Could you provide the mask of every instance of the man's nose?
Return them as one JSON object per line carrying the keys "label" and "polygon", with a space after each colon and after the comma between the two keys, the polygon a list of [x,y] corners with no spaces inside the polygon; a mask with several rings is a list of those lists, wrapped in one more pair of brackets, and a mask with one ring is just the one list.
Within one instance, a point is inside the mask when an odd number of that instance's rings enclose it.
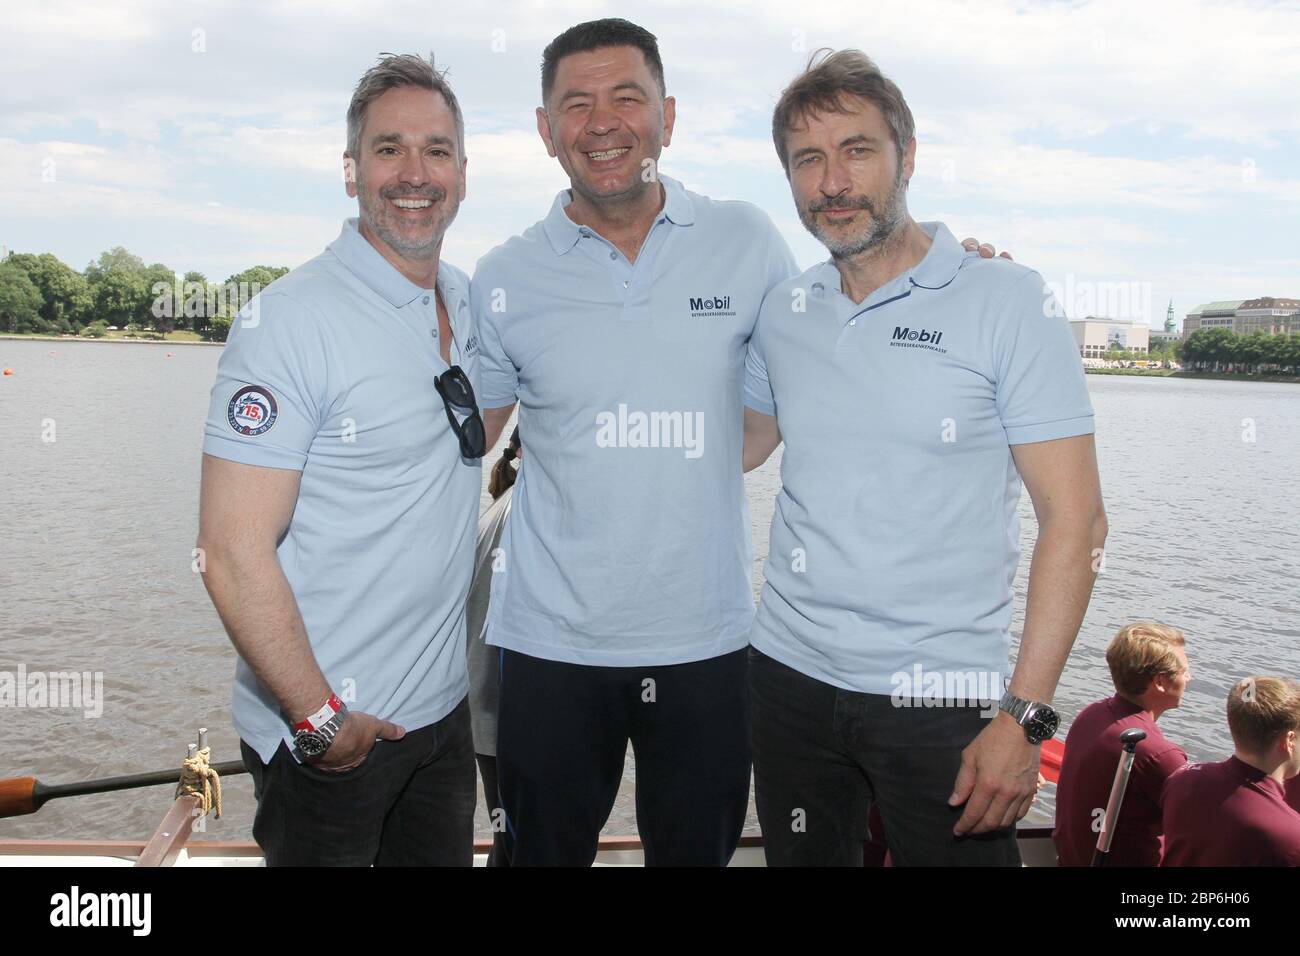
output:
{"label": "man's nose", "polygon": [[420,185],[427,181],[429,177],[425,165],[425,159],[423,151],[408,151],[399,170],[399,178],[402,182],[414,185]]}
{"label": "man's nose", "polygon": [[621,122],[617,114],[609,109],[593,108],[586,125],[586,130],[589,135],[596,136],[604,136],[620,128]]}
{"label": "man's nose", "polygon": [[841,195],[851,187],[851,182],[846,165],[837,157],[832,155],[825,163],[822,180],[819,187],[821,192],[828,197],[832,198]]}

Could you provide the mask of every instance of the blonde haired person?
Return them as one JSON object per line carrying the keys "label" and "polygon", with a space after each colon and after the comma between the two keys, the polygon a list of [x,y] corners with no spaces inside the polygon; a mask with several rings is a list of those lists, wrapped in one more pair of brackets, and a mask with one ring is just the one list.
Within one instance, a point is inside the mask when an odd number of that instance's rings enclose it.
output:
{"label": "blonde haired person", "polygon": [[1163,713],[1180,705],[1191,676],[1182,631],[1159,623],[1139,622],[1124,626],[1111,641],[1105,653],[1116,695],[1087,706],[1074,721],[1067,736],[1057,795],[1056,828],[1053,834],[1060,866],[1088,866],[1097,840],[1096,824],[1105,808],[1121,749],[1119,735],[1130,728],[1141,728],[1148,736],[1139,744],[1109,858],[1112,866],[1156,866],[1161,859],[1162,793],[1166,781],[1187,764],[1186,754],[1160,732],[1156,723]]}
{"label": "blonde haired person", "polygon": [[1196,764],[1172,779],[1167,786],[1164,804],[1166,846],[1163,866],[1300,866],[1300,814],[1286,803],[1285,784],[1300,775],[1300,683],[1283,677],[1257,676],[1240,680],[1227,696],[1227,718],[1236,753],[1223,762]]}

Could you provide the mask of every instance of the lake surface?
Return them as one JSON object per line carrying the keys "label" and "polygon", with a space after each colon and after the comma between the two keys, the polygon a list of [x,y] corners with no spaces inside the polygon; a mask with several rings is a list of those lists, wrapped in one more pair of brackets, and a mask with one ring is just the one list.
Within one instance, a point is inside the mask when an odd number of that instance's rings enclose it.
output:
{"label": "lake surface", "polygon": [[[0,709],[0,777],[32,774],[49,783],[177,767],[198,725],[209,727],[215,760],[239,759],[238,741],[228,715],[235,656],[191,562],[195,535],[202,426],[219,351],[216,347],[0,339],[0,364],[17,374],[0,379],[0,672],[102,671],[104,714],[88,720],[79,709]],[[1099,458],[1110,527],[1106,564],[1055,701],[1066,722],[1083,706],[1112,692],[1102,651],[1119,626],[1139,618],[1162,621],[1185,629],[1194,678],[1182,707],[1163,716],[1160,726],[1195,759],[1221,759],[1232,751],[1223,715],[1226,691],[1241,676],[1268,672],[1300,677],[1300,385],[1112,376],[1087,377],[1097,417]],[[171,792],[164,788],[52,801],[36,815],[0,821],[0,838],[147,838],[167,808]],[[779,454],[746,478],[755,539],[757,594],[778,478]],[[253,808],[251,783],[240,775],[224,781],[224,818],[206,821],[208,839],[249,839]],[[1023,623],[1024,591],[1036,525],[1025,495],[1014,637]],[[633,760],[629,751],[625,779],[606,833],[634,833]],[[1047,787],[1029,820],[1051,821],[1052,788]],[[480,800],[478,833],[489,835]],[[747,832],[758,832],[752,808]]]}

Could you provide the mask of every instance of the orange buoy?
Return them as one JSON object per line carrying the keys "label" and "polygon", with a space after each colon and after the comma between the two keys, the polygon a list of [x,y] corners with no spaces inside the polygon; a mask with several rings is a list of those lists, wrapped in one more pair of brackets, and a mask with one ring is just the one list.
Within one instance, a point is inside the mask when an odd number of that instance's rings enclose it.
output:
{"label": "orange buoy", "polygon": [[3,376],[13,376],[14,372],[12,368],[7,367],[3,369]]}

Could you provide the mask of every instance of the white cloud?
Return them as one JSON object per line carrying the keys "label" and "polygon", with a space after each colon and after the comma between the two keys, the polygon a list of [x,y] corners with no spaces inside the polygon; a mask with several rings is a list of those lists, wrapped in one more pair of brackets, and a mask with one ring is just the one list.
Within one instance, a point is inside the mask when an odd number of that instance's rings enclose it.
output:
{"label": "white cloud", "polygon": [[[263,3],[239,0],[178,5],[152,0],[108,7],[67,1],[25,5],[8,13],[0,42],[0,200],[5,212],[4,241],[12,247],[44,247],[77,264],[106,246],[125,241],[148,259],[217,274],[261,261],[294,264],[320,250],[355,207],[342,194],[339,169],[344,111],[355,80],[380,51],[436,51],[458,92],[467,116],[470,190],[445,249],[462,266],[544,215],[565,178],[532,129],[541,49],[564,26],[601,15],[623,15],[657,32],[680,118],[663,170],[712,195],[756,200],[773,216],[805,266],[826,255],[798,222],[767,131],[777,94],[816,46],[856,46],[870,53],[900,83],[919,121],[919,167],[910,195],[915,210],[949,209],[956,229],[991,239],[1042,270],[1098,276],[1140,274],[1200,297],[1218,281],[1249,293],[1296,294],[1294,262],[1268,254],[1290,240],[1300,189],[1300,111],[1294,107],[1300,82],[1300,9],[1294,4],[1184,2],[1033,4],[1018,2],[758,2],[510,3],[398,0],[363,18],[351,1]],[[1250,223],[1223,246],[1225,226]],[[56,182],[44,182],[47,159],[55,162]]]}

